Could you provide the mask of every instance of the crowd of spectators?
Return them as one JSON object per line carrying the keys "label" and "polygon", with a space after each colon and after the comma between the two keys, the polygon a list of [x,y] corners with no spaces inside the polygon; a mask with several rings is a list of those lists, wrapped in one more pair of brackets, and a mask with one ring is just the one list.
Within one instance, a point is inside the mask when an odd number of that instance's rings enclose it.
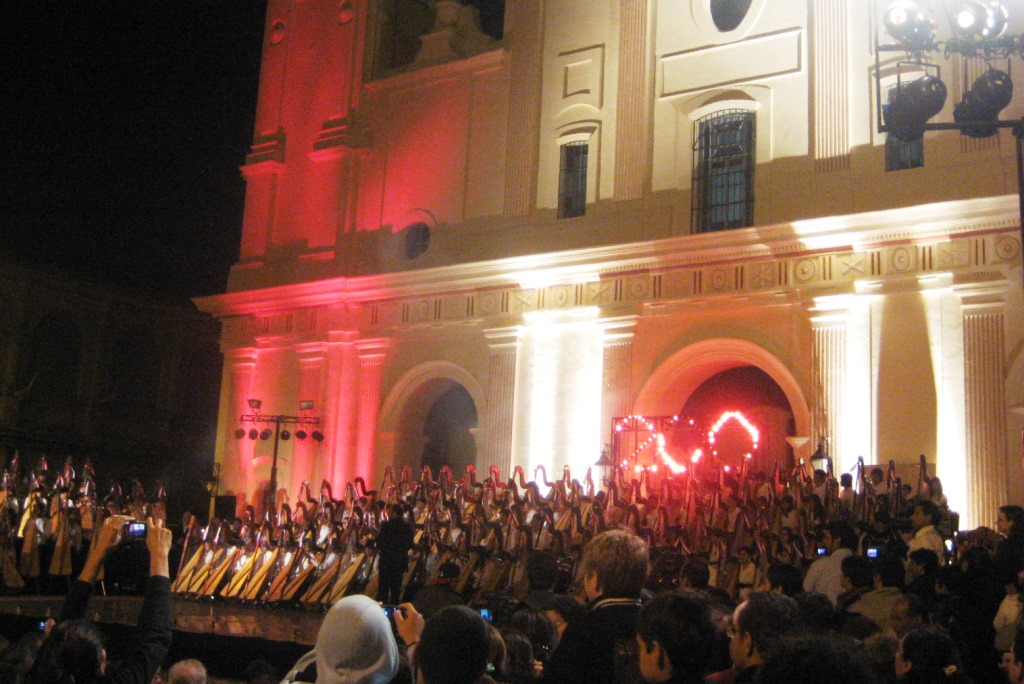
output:
{"label": "crowd of spectators", "polygon": [[[234,675],[252,682],[418,682],[423,684],[709,682],[1024,682],[1024,637],[1020,593],[1024,560],[1024,508],[1006,505],[998,510],[999,545],[965,542],[951,549],[939,527],[941,508],[932,496],[906,502],[907,529],[872,534],[872,526],[885,523],[884,509],[859,526],[842,509],[848,481],[836,497],[825,493],[840,514],[799,535],[814,546],[791,554],[797,545],[778,534],[776,551],[766,555],[764,545],[737,545],[732,581],[723,581],[720,545],[710,541],[711,553],[654,544],[654,535],[638,533],[639,512],[588,538],[571,572],[551,550],[531,549],[523,555],[527,585],[521,593],[468,591],[460,579],[468,565],[451,556],[421,585],[411,581],[406,561],[415,551],[416,518],[413,509],[391,504],[378,536],[380,579],[372,600],[367,585],[357,586],[327,609],[314,649],[287,669],[262,663]],[[148,519],[144,542],[150,562],[144,602],[133,643],[110,662],[98,627],[85,619],[93,586],[119,547],[131,516],[112,513],[97,527],[58,620],[0,650],[0,682],[80,683],[96,681],[201,683],[207,680],[205,665],[194,658],[167,663],[171,639],[171,534],[160,519]],[[657,512],[655,495],[638,505]],[[780,518],[786,515],[785,497],[778,502]]]}

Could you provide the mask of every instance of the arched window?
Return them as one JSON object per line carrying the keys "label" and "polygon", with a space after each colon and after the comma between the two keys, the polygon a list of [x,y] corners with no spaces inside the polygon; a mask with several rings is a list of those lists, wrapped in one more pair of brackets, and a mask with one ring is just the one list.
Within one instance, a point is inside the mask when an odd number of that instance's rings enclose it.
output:
{"label": "arched window", "polygon": [[727,109],[713,112],[697,120],[694,125],[692,225],[695,232],[706,232],[750,226],[754,221],[754,183],[756,128],[756,112],[744,109]]}

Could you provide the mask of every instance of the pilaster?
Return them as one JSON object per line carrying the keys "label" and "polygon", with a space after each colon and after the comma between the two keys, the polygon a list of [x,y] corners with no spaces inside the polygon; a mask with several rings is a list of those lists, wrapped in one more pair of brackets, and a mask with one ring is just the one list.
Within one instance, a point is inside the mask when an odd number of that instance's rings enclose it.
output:
{"label": "pilaster", "polygon": [[353,331],[330,332],[327,348],[327,394],[332,400],[327,402],[323,413],[325,441],[324,477],[331,482],[343,483],[350,481],[355,477],[356,423],[358,400],[359,367],[355,342],[359,333]]}
{"label": "pilaster", "polygon": [[1008,502],[1009,490],[1005,477],[993,477],[993,473],[1008,473],[1006,442],[1004,308],[1007,288],[1005,284],[958,291],[963,317],[963,346],[967,453],[966,461],[968,508],[960,526],[993,525],[997,508]]}
{"label": "pilaster", "polygon": [[[816,299],[811,310],[811,322],[813,337],[811,354],[812,393],[809,401],[812,420],[812,425],[809,450],[814,451],[822,439],[827,439],[834,459],[840,455],[836,452],[844,446],[843,429],[846,388],[846,369],[847,329],[849,313],[846,297]],[[833,464],[838,472],[842,467],[838,461]]]}
{"label": "pilaster", "polygon": [[[313,401],[313,410],[299,410],[299,415],[322,415],[322,409],[325,404],[324,382],[325,378],[327,344],[322,343],[297,344],[295,350],[298,358],[299,368],[298,401]],[[324,445],[320,442],[308,438],[304,440],[292,439],[292,462],[290,486],[289,492],[296,492],[303,481],[307,480],[315,487],[323,476],[322,459],[317,457],[324,451]],[[308,433],[310,428],[304,428]],[[315,429],[322,430],[322,426]]]}
{"label": "pilaster", "polygon": [[364,478],[370,487],[376,477],[375,451],[380,408],[382,372],[387,350],[391,347],[391,340],[384,338],[358,340],[355,344],[359,357],[359,392],[355,474]]}
{"label": "pilaster", "polygon": [[813,26],[811,47],[813,54],[810,61],[813,77],[814,151],[815,169],[818,173],[850,169],[849,142],[849,50],[848,46],[849,24],[847,0],[813,0],[811,9]]}
{"label": "pilaster", "polygon": [[647,170],[649,166],[648,143],[649,128],[648,121],[649,104],[648,94],[654,91],[649,82],[649,0],[621,0],[619,7],[619,56],[618,97],[616,119],[616,130],[615,195],[617,199],[638,199],[643,196]]}
{"label": "pilaster", "polygon": [[240,427],[239,417],[250,412],[248,406],[254,373],[258,359],[258,350],[254,348],[238,348],[226,352],[225,359],[230,375],[232,391],[231,400],[231,420],[225,425],[222,437],[225,441],[226,451],[229,455],[229,462],[224,470],[222,486],[224,490],[248,495],[256,496],[253,474],[253,462],[255,451],[255,442],[247,438],[235,439],[233,432]]}
{"label": "pilaster", "polygon": [[610,428],[612,419],[618,416],[625,416],[631,414],[631,369],[632,345],[639,316],[626,316],[601,320],[600,325],[604,328],[603,345],[602,393],[601,439],[602,445],[611,439]]}
{"label": "pilaster", "polygon": [[478,464],[496,465],[503,476],[507,476],[512,470],[512,446],[517,364],[520,346],[521,327],[516,326],[484,330],[484,334],[488,344],[489,358],[488,389],[484,438],[483,458],[478,458]]}

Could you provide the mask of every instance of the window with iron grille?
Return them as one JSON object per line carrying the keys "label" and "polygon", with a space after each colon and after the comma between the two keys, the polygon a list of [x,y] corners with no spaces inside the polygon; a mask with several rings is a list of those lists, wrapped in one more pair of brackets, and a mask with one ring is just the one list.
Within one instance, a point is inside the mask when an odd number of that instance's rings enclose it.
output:
{"label": "window with iron grille", "polygon": [[565,218],[583,216],[586,210],[587,188],[588,141],[578,141],[564,144],[560,146],[560,163],[558,209],[558,218]]}
{"label": "window with iron grille", "polygon": [[706,232],[744,227],[753,225],[756,113],[748,110],[732,109],[712,113],[695,121],[692,224],[695,232]]}
{"label": "window with iron grille", "polygon": [[[924,167],[924,150],[923,137],[916,140],[908,141],[901,140],[893,134],[887,133],[885,143],[886,171],[896,171]],[[897,86],[892,86],[888,91],[888,101],[891,101]]]}

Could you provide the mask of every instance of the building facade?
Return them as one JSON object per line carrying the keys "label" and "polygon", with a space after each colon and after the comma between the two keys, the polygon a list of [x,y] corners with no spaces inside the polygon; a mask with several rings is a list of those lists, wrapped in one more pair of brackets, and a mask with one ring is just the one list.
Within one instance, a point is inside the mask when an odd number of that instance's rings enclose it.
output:
{"label": "building facade", "polygon": [[[247,191],[241,253],[224,295],[197,300],[221,321],[224,362],[217,455],[225,486],[241,503],[255,500],[277,464],[279,497],[293,497],[304,480],[380,482],[385,467],[474,464],[479,469],[569,470],[578,479],[597,460],[618,416],[680,416],[706,383],[734,369],[755,369],[784,401],[782,411],[747,406],[762,430],[759,467],[788,466],[826,440],[837,471],[894,460],[909,481],[920,454],[933,465],[965,527],[993,523],[996,506],[1024,498],[1021,464],[1024,393],[1020,224],[1011,133],[975,140],[952,131],[928,132],[920,144],[900,144],[877,131],[874,49],[883,7],[859,0],[524,0],[466,5],[453,1],[270,0],[253,147],[243,168]],[[236,439],[254,397],[262,414],[317,418],[323,440]],[[658,464],[657,456],[639,446],[625,454],[627,464]],[[947,75],[978,68],[956,55],[941,63]],[[883,87],[897,84],[896,56],[881,62]],[[944,116],[966,86],[954,82]],[[1016,117],[1024,107],[1018,95],[1006,110]]]}

